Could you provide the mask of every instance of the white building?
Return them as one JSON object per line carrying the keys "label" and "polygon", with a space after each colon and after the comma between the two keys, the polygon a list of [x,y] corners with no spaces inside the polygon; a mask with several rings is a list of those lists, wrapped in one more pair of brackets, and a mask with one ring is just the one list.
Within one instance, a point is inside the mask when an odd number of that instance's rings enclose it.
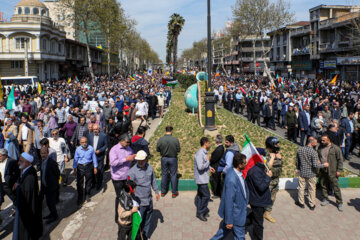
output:
{"label": "white building", "polygon": [[59,65],[65,61],[65,32],[62,27],[54,24],[49,17],[49,10],[43,3],[38,0],[22,0],[16,5],[13,16],[10,22],[0,22],[0,74],[2,77],[9,76],[24,76],[28,75],[33,76],[38,76],[41,81],[53,79],[59,79]]}

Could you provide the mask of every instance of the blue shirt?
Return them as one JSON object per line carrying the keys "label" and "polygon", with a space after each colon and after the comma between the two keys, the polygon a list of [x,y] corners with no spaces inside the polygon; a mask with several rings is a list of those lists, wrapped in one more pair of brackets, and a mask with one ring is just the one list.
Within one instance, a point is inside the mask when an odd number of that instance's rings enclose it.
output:
{"label": "blue shirt", "polygon": [[87,149],[85,149],[81,146],[79,146],[76,150],[74,158],[73,167],[73,168],[77,168],[77,165],[80,164],[87,164],[92,163],[94,164],[94,168],[97,168],[98,164],[94,149],[93,148],[92,146],[88,146]]}

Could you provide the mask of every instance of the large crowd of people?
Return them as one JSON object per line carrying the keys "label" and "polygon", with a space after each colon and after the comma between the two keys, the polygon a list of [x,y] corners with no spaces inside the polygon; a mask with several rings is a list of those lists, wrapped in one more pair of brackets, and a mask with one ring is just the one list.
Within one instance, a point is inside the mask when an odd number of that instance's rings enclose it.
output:
{"label": "large crowd of people", "polygon": [[[356,155],[360,156],[360,151],[355,152],[356,147],[360,141],[360,121],[359,117],[360,113],[360,83],[341,81],[339,76],[334,83],[330,83],[331,79],[326,80],[320,79],[319,80],[304,78],[300,79],[279,77],[274,80],[274,84],[269,84],[269,81],[263,77],[251,75],[237,75],[230,77],[219,77],[214,79],[215,93],[219,102],[228,110],[239,114],[243,114],[250,121],[264,127],[274,130],[278,127],[286,130],[286,136],[289,140],[304,147],[306,139],[310,136],[318,138],[324,134],[328,134],[334,144],[341,148],[343,155],[346,160],[350,159],[351,155]],[[244,111],[246,108],[246,115]]]}
{"label": "large crowd of people", "polygon": [[[169,106],[171,99],[171,89],[161,83],[162,74],[154,74],[150,77],[146,74],[137,75],[136,79],[118,74],[110,77],[98,76],[95,81],[90,81],[86,77],[74,80],[62,80],[49,83],[41,83],[40,87],[24,86],[3,86],[4,103],[6,103],[13,89],[15,100],[14,106],[0,105],[0,117],[2,129],[0,133],[0,207],[6,194],[13,203],[12,215],[15,216],[13,239],[38,239],[42,236],[43,224],[50,224],[60,219],[56,206],[59,200],[60,188],[69,185],[67,169],[72,169],[76,177],[77,203],[80,208],[84,202],[91,201],[91,193],[97,193],[104,185],[104,171],[110,168],[111,176],[116,193],[116,221],[119,225],[119,237],[127,234],[119,223],[127,223],[121,210],[126,211],[128,206],[121,200],[125,193],[129,193],[127,181],[132,181],[137,184],[136,193],[139,198],[138,207],[145,220],[142,234],[146,237],[152,212],[151,200],[147,186],[143,186],[144,181],[155,189],[153,171],[147,164],[143,164],[150,154],[148,143],[144,137],[152,119],[164,117],[164,109]],[[43,198],[49,210],[49,215],[42,216]],[[142,171],[144,167],[149,170]],[[170,173],[176,172],[177,168]]]}
{"label": "large crowd of people", "polygon": [[[150,239],[150,229],[153,213],[153,191],[157,200],[167,195],[171,183],[171,198],[178,198],[178,155],[181,151],[180,141],[172,135],[173,127],[167,126],[162,137],[157,141],[156,150],[161,154],[161,190],[157,186],[155,173],[148,160],[150,155],[149,144],[145,138],[151,119],[164,116],[164,109],[170,105],[171,89],[162,85],[161,74],[139,76],[135,79],[117,74],[111,77],[99,76],[94,82],[83,78],[75,81],[65,80],[41,84],[41,89],[21,86],[4,87],[4,96],[8,96],[13,89],[15,93],[15,106],[10,110],[0,105],[0,118],[3,127],[0,133],[0,205],[6,194],[14,205],[12,213],[15,217],[13,233],[14,239],[39,239],[43,233],[43,224],[50,224],[60,219],[55,205],[59,202],[60,189],[68,184],[68,168],[72,169],[76,177],[77,203],[79,208],[104,186],[104,171],[110,169],[111,179],[116,193],[115,206],[115,221],[118,225],[118,239],[131,239],[134,217],[138,212],[142,218],[138,239]],[[322,196],[321,206],[329,205],[329,191],[334,193],[339,211],[343,211],[341,192],[337,181],[343,169],[343,159],[349,160],[359,142],[359,135],[360,87],[358,83],[342,83],[330,84],[325,80],[291,79],[275,79],[276,86],[272,85],[265,78],[248,75],[230,77],[215,77],[213,81],[216,99],[226,109],[242,115],[246,109],[248,120],[274,130],[278,127],[287,129],[287,138],[300,146],[296,159],[296,170],[299,176],[298,207],[305,208],[304,191],[308,184],[309,209],[315,210],[316,176],[319,176]],[[200,139],[200,148],[194,156],[194,178],[198,188],[195,200],[197,218],[204,222],[208,220],[210,199],[221,198],[218,214],[223,220],[217,232],[212,239],[221,239],[231,231],[236,239],[245,239],[245,227],[252,225],[252,239],[263,239],[263,221],[276,222],[271,213],[279,187],[279,181],[283,164],[278,137],[266,138],[265,149],[258,149],[258,153],[267,158],[266,162],[259,161],[243,176],[248,160],[234,137],[217,135],[215,139],[216,148],[210,153],[211,140],[206,137]],[[44,217],[42,212],[44,199],[50,213]],[[249,214],[247,207],[249,203],[251,210]]]}

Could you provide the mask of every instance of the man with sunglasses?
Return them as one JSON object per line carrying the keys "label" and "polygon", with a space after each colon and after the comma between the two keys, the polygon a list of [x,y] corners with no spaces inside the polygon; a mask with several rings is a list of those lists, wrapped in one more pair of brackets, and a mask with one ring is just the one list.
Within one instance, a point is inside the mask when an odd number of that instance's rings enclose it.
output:
{"label": "man with sunglasses", "polygon": [[110,164],[111,176],[114,187],[116,193],[116,197],[115,208],[116,208],[115,215],[115,220],[117,223],[118,215],[117,217],[118,200],[120,197],[121,190],[122,190],[127,179],[130,168],[134,160],[136,155],[130,147],[130,137],[126,134],[122,134],[119,138],[119,143],[112,147],[109,154]]}

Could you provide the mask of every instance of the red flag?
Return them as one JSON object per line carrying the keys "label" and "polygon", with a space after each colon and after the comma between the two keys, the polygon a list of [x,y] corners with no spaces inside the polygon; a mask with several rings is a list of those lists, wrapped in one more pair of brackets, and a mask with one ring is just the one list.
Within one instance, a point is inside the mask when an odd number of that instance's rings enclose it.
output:
{"label": "red flag", "polygon": [[319,93],[319,89],[317,87],[316,89],[316,93],[318,94]]}
{"label": "red flag", "polygon": [[167,83],[167,82],[163,77],[162,79],[162,85],[166,85]]}
{"label": "red flag", "polygon": [[259,67],[260,66],[259,63],[256,62],[256,67]]}

